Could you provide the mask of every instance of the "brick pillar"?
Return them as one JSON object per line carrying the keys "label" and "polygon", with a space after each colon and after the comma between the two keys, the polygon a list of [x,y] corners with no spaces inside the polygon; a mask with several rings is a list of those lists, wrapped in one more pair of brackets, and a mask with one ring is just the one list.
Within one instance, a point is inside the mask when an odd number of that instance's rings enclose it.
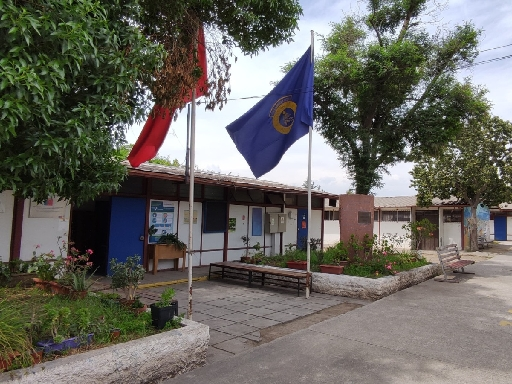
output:
{"label": "brick pillar", "polygon": [[[349,242],[351,235],[355,235],[360,240],[362,240],[366,234],[371,237],[373,237],[373,232],[374,222],[373,218],[374,204],[374,195],[369,195],[347,194],[339,196],[339,211],[340,233],[340,239],[346,246]],[[349,257],[353,257],[353,254],[349,253]]]}

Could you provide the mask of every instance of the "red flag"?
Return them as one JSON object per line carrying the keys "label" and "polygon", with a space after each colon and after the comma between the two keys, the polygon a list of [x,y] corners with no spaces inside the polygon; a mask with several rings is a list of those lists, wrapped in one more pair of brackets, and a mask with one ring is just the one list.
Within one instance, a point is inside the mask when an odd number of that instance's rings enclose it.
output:
{"label": "red flag", "polygon": [[[170,110],[159,105],[155,105],[128,157],[129,162],[132,166],[137,167],[142,163],[155,157],[164,141],[170,126],[176,108]],[[197,54],[199,65],[202,70],[202,74],[196,86],[196,97],[204,95],[207,90],[207,76],[206,51],[203,26],[201,26],[198,32],[198,50]],[[184,104],[192,100],[192,90],[183,99]]]}

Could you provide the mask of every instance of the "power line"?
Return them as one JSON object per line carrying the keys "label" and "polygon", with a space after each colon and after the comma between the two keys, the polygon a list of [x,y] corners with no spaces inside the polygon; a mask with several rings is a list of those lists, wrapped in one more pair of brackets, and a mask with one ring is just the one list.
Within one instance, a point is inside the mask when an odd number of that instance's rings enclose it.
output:
{"label": "power line", "polygon": [[512,46],[512,44],[508,44],[506,45],[500,46],[486,49],[484,50],[479,51],[479,53],[485,52],[487,51],[494,50],[510,46]]}

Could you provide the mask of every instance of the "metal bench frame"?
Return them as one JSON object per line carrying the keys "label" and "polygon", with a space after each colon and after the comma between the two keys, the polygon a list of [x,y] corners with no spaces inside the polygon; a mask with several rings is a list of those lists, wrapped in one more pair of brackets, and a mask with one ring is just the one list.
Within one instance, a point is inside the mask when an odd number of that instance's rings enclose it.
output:
{"label": "metal bench frame", "polygon": [[[237,262],[217,262],[215,263],[210,263],[208,279],[210,280],[212,276],[217,276],[223,279],[226,278],[242,280],[248,280],[249,286],[254,282],[260,282],[261,286],[268,284],[291,288],[297,288],[298,297],[300,294],[300,290],[310,286],[311,288],[312,277],[310,272],[280,268],[275,268]],[[212,267],[220,269],[212,271]],[[292,280],[296,279],[296,283]]]}
{"label": "metal bench frame", "polygon": [[436,281],[451,282],[458,282],[458,280],[452,280],[448,279],[447,272],[451,270],[453,273],[474,274],[474,272],[465,272],[464,267],[474,264],[475,262],[471,260],[465,260],[461,259],[461,258],[457,244],[452,244],[437,248],[437,252],[444,276],[444,280],[438,280]]}

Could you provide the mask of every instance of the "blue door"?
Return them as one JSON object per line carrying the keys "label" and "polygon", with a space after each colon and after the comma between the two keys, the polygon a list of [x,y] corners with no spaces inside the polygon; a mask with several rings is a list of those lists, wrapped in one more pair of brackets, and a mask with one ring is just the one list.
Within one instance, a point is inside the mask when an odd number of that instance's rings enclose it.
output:
{"label": "blue door", "polygon": [[307,246],[308,226],[308,209],[298,209],[297,214],[297,249],[301,249],[305,250]]}
{"label": "blue door", "polygon": [[128,256],[139,255],[142,263],[145,230],[146,198],[141,198],[112,197],[111,204],[110,229],[109,234],[108,263],[108,275],[110,275],[110,260],[114,257],[117,261],[124,262]]}
{"label": "blue door", "polygon": [[494,221],[494,239],[497,240],[506,241],[507,239],[507,217],[505,216],[495,216]]}

